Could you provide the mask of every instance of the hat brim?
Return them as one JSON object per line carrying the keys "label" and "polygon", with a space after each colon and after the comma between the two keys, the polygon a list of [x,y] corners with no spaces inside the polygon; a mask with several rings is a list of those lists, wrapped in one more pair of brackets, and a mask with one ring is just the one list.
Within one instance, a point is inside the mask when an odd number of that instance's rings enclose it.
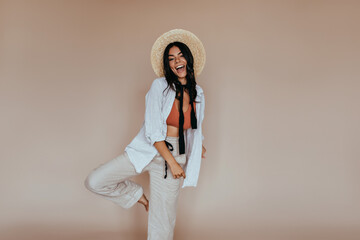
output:
{"label": "hat brim", "polygon": [[172,43],[177,41],[186,44],[189,48],[193,56],[194,62],[194,72],[196,76],[200,75],[205,65],[206,55],[204,47],[202,43],[196,35],[186,30],[180,29],[173,29],[161,35],[155,42],[152,47],[151,52],[151,61],[152,67],[155,73],[159,77],[163,77],[164,75],[163,57],[164,51],[168,44]]}

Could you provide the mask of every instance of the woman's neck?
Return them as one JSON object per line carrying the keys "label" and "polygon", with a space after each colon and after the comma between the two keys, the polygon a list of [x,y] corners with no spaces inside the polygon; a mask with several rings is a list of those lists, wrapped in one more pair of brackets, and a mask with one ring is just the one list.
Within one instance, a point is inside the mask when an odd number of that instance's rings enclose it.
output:
{"label": "woman's neck", "polygon": [[178,78],[178,80],[182,85],[186,85],[187,81],[187,79],[185,78]]}

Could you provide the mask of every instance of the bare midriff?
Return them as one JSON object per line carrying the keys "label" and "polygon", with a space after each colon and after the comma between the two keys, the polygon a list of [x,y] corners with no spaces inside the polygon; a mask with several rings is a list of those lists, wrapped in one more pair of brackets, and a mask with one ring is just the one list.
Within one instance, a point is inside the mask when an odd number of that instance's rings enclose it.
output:
{"label": "bare midriff", "polygon": [[179,135],[179,128],[169,125],[167,125],[167,136],[178,137]]}

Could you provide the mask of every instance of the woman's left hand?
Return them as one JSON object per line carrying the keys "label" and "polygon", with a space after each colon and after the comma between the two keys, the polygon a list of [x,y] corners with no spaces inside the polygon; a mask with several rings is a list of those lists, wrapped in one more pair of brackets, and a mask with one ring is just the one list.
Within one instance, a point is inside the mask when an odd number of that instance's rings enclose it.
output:
{"label": "woman's left hand", "polygon": [[202,144],[202,158],[205,158],[205,155],[204,155],[206,151],[206,149]]}

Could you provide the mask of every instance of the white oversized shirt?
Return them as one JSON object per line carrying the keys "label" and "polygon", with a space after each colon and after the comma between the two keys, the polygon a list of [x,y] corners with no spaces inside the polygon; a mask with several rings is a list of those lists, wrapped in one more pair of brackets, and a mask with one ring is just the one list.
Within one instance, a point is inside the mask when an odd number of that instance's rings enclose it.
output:
{"label": "white oversized shirt", "polygon": [[[175,99],[176,92],[169,87],[166,91],[167,83],[165,77],[161,77],[155,79],[145,97],[145,119],[139,132],[125,149],[131,161],[135,168],[137,173],[141,173],[144,168],[148,165],[158,152],[153,144],[158,141],[165,141],[167,134],[167,126],[166,121],[171,111],[171,109]],[[195,99],[197,103],[196,104],[197,130],[191,128],[184,130],[185,150],[186,158],[187,160],[184,169],[186,176],[183,182],[182,188],[190,186],[196,187],[200,170],[202,150],[202,142],[204,138],[202,131],[202,122],[204,117],[205,101],[203,90],[199,85],[196,85],[197,95]]]}

